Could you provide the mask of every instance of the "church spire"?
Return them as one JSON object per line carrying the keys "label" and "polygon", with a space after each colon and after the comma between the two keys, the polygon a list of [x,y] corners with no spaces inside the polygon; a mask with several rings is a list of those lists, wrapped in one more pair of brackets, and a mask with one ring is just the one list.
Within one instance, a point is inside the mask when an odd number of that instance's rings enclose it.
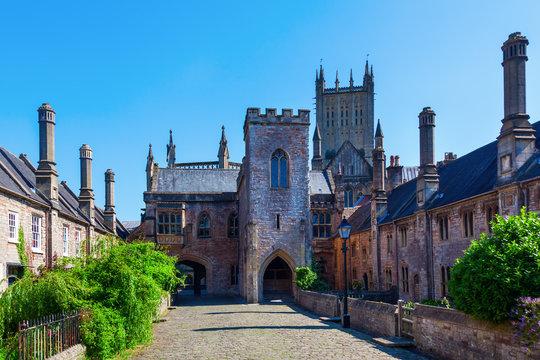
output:
{"label": "church spire", "polygon": [[339,91],[339,83],[338,74],[338,70],[336,70],[336,78],[335,82],[336,92]]}
{"label": "church spire", "polygon": [[352,89],[353,85],[353,74],[352,69],[351,67],[350,74],[350,86]]}
{"label": "church spire", "polygon": [[222,126],[222,134],[220,142],[220,145],[218,153],[219,167],[221,169],[228,169],[229,167],[229,153],[227,145],[227,142],[225,134],[225,128],[226,127]]}
{"label": "church spire", "polygon": [[175,147],[177,147],[173,144],[172,131],[171,129],[170,132],[170,138],[169,143],[167,146],[167,167],[170,168],[174,168],[175,160]]}
{"label": "church spire", "polygon": [[317,123],[316,126],[313,138],[313,151],[312,166],[312,170],[323,170],[323,161],[321,153],[321,136],[318,127]]}

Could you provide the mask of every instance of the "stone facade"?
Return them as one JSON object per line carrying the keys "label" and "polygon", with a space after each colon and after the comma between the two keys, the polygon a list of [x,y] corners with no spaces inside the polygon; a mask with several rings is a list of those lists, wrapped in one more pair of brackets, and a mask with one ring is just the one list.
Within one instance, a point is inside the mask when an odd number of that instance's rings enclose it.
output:
{"label": "stone facade", "polygon": [[[35,273],[40,266],[52,266],[58,258],[67,256],[75,257],[85,250],[83,241],[98,235],[113,234],[124,238],[128,233],[120,223],[112,228],[106,225],[103,210],[95,206],[93,201],[89,204],[82,203],[65,182],[58,182],[54,159],[54,138],[55,112],[49,104],[43,104],[38,110],[38,118],[40,126],[40,160],[37,170],[24,154],[18,158],[0,146],[0,235],[0,292],[20,276],[23,266],[20,261],[17,248],[19,227],[23,230],[25,247],[28,258],[28,268]],[[88,163],[85,173],[87,189],[91,191],[91,168]],[[114,199],[114,195],[109,193],[114,190],[110,187],[106,194]],[[92,218],[87,217],[91,211]]]}

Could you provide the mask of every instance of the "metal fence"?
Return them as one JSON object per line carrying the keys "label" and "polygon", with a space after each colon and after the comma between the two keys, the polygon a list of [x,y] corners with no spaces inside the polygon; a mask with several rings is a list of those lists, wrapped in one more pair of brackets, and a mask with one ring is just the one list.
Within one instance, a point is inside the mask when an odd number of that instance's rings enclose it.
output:
{"label": "metal fence", "polygon": [[[59,314],[51,315],[28,321],[24,321],[19,324],[18,337],[18,359],[34,359],[39,360],[48,358],[80,343],[80,318],[87,309],[83,309]],[[12,352],[5,358],[10,358],[11,354],[15,352],[17,348],[14,348]]]}

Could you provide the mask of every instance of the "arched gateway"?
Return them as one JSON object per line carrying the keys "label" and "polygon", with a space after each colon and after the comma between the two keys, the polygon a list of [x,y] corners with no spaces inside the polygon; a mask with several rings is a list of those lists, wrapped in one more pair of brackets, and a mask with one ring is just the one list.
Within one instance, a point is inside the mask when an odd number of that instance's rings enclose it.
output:
{"label": "arched gateway", "polygon": [[199,296],[203,294],[213,294],[212,269],[211,263],[205,259],[196,256],[188,255],[181,255],[176,266],[181,273],[186,276],[184,289],[189,291],[192,290],[194,295]]}
{"label": "arched gateway", "polygon": [[294,266],[294,261],[288,254],[281,250],[278,250],[273,254],[262,264],[261,269],[259,282],[262,286],[260,299],[280,299],[292,297],[293,281],[295,279]]}

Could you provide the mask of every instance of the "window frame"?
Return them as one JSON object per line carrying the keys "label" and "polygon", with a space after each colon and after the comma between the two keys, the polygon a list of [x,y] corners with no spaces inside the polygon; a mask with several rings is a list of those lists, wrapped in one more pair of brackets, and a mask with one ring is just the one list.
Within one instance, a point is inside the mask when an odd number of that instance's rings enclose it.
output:
{"label": "window frame", "polygon": [[404,248],[408,246],[408,227],[405,225],[401,225],[400,227],[399,225],[400,240],[400,244],[401,248]]}
{"label": "window frame", "polygon": [[[280,149],[276,149],[272,154],[270,158],[270,187],[273,189],[281,189],[289,187],[289,162],[290,160],[288,154],[284,150]],[[276,177],[277,184],[274,181],[274,160],[276,160],[277,167],[275,171],[277,172]],[[285,178],[283,178],[282,171],[285,170]],[[284,179],[285,184],[282,183]],[[283,161],[285,164],[283,167]]]}
{"label": "window frame", "polygon": [[[18,243],[18,231],[20,224],[19,213],[12,211],[8,211],[8,242],[14,243]],[[11,215],[13,215],[13,221],[14,223],[15,224],[11,225]],[[13,229],[13,237],[12,234],[12,227]]]}
{"label": "window frame", "polygon": [[462,212],[461,216],[462,228],[462,233],[464,238],[472,238],[475,236],[474,233],[474,213],[472,209],[468,210],[466,210]]}
{"label": "window frame", "polygon": [[[197,237],[200,238],[210,238],[212,234],[211,229],[211,218],[209,214],[205,211],[203,211],[199,216],[197,222]],[[207,218],[208,224],[207,228],[205,227],[206,228],[201,228],[201,220],[204,216]],[[201,233],[201,229],[207,229],[206,234]]]}
{"label": "window frame", "polygon": [[439,239],[440,241],[444,241],[449,239],[449,219],[448,215],[444,214],[444,215],[439,216],[437,223],[438,223]]}
{"label": "window frame", "polygon": [[63,254],[64,256],[68,256],[69,252],[69,226],[67,225],[63,225],[62,232],[62,236]]}
{"label": "window frame", "polygon": [[344,208],[353,208],[354,206],[355,201],[354,200],[354,193],[353,189],[349,186],[348,186],[344,188],[344,193],[343,191],[344,197]]}
{"label": "window frame", "polygon": [[[37,215],[32,215],[31,218],[32,241],[32,250],[35,252],[41,252],[42,250],[42,217]],[[37,223],[34,222],[34,220],[37,220]]]}
{"label": "window frame", "polygon": [[391,232],[387,232],[389,233],[386,233],[387,247],[387,254],[392,254],[393,252],[393,246],[394,248],[393,241],[393,235]]}
{"label": "window frame", "polygon": [[[184,232],[183,225],[183,217],[182,211],[178,210],[174,210],[160,209],[157,215],[157,235],[179,236],[183,236]],[[171,230],[173,225],[176,230],[173,234]],[[176,220],[172,223],[172,217]],[[168,221],[165,221],[165,216],[167,217]],[[180,217],[180,222],[178,222],[178,217]],[[178,228],[180,228],[180,232],[178,232]],[[167,233],[164,229],[168,229]],[[162,220],[159,219],[163,216]]]}
{"label": "window frame", "polygon": [[[332,237],[331,229],[332,225],[332,213],[325,211],[312,211],[311,215],[312,231],[312,238],[317,239],[328,239]],[[325,236],[320,236],[322,230]],[[322,215],[323,223],[320,222]],[[318,219],[314,222],[315,217]]]}
{"label": "window frame", "polygon": [[[227,223],[227,237],[232,238],[238,238],[239,234],[238,211],[234,211],[229,214],[229,215]],[[231,223],[232,220],[232,225]]]}

